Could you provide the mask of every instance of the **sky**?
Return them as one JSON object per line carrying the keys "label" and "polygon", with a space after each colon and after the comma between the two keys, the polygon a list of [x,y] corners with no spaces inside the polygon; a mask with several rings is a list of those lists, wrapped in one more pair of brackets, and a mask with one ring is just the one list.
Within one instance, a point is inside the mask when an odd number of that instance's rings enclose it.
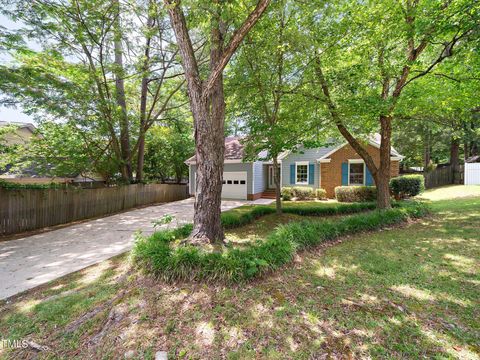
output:
{"label": "sky", "polygon": [[[13,108],[8,108],[0,106],[0,121],[15,121],[28,122],[35,123],[35,122],[32,116],[23,113],[21,107]],[[6,17],[0,13],[0,25],[8,29],[13,29],[18,28],[18,25],[13,22]],[[0,51],[0,64],[4,64],[8,63],[11,59],[8,55]]]}

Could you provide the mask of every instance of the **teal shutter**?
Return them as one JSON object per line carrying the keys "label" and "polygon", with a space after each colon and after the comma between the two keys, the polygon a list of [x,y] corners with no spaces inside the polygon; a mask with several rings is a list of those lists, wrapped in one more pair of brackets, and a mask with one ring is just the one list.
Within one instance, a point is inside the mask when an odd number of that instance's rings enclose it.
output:
{"label": "teal shutter", "polygon": [[366,180],[365,184],[368,186],[373,186],[374,184],[374,180],[371,173],[370,172],[367,166],[365,165],[366,176]]}
{"label": "teal shutter", "polygon": [[314,171],[315,165],[311,163],[309,165],[309,184],[312,185],[314,184]]}
{"label": "teal shutter", "polygon": [[290,167],[290,184],[295,184],[295,172],[296,172],[295,168],[295,164],[291,164]]}
{"label": "teal shutter", "polygon": [[341,164],[342,168],[342,186],[347,186],[348,184],[348,163],[343,163]]}

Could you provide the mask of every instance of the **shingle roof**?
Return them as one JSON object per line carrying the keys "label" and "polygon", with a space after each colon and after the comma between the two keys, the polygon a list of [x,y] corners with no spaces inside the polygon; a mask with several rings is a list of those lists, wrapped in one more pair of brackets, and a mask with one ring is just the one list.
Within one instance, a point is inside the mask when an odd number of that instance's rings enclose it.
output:
{"label": "shingle roof", "polygon": [[[381,135],[377,133],[376,133],[370,137],[370,140],[377,145],[380,146],[381,140]],[[391,148],[391,155],[401,157],[403,157],[397,150],[392,147]]]}
{"label": "shingle roof", "polygon": [[16,126],[20,128],[28,128],[32,133],[34,132],[36,128],[34,127],[36,126],[31,123],[26,122],[10,121],[0,121],[0,127],[3,126],[7,126],[12,125]]}
{"label": "shingle roof", "polygon": [[[241,143],[242,137],[235,137],[225,137],[225,160],[242,160],[244,157],[244,151],[243,146]],[[328,143],[334,144],[337,143],[336,145],[331,145],[324,147],[318,147],[318,159],[320,159],[334,150],[338,148],[338,142],[333,139],[329,139]],[[369,138],[371,142],[379,147],[380,145],[380,134],[376,133]],[[263,151],[257,156],[261,159],[267,159],[268,155],[267,151]],[[185,161],[186,164],[193,164],[196,162],[195,155]],[[391,151],[391,155],[401,157],[403,157],[392,146]],[[288,155],[292,151],[286,151],[278,158],[282,158]]]}
{"label": "shingle roof", "polygon": [[[224,160],[242,160],[244,156],[244,146],[240,143],[241,137],[225,137],[225,151]],[[188,164],[191,163],[195,163],[195,154],[184,162]]]}

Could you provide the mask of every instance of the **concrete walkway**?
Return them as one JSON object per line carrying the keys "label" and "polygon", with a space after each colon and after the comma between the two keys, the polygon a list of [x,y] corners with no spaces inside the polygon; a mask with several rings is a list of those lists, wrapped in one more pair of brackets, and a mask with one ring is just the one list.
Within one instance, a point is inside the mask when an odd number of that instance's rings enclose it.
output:
{"label": "concrete walkway", "polygon": [[[129,250],[133,243],[135,231],[139,230],[147,234],[153,232],[152,221],[160,219],[163,215],[168,214],[174,215],[175,219],[171,225],[193,222],[193,198],[185,200],[138,209],[99,219],[93,220],[27,237],[8,241],[0,242],[0,300],[79,270]],[[248,204],[272,203],[271,200],[261,199],[256,201],[232,200],[222,201],[222,211]]]}

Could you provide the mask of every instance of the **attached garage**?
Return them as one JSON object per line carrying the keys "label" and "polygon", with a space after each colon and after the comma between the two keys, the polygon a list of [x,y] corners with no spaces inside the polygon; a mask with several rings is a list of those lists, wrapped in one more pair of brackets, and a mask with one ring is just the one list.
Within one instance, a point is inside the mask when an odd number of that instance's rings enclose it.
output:
{"label": "attached garage", "polygon": [[[240,199],[245,200],[249,199],[252,188],[252,168],[251,164],[237,163],[233,164],[225,164],[225,168],[223,173],[222,198],[227,199]],[[191,195],[195,195],[196,177],[196,165],[189,165],[189,189]]]}
{"label": "attached garage", "polygon": [[223,177],[222,198],[231,199],[247,199],[247,172],[224,172]]}
{"label": "attached garage", "polygon": [[[266,187],[266,167],[262,161],[251,162],[251,161],[244,162],[243,144],[241,143],[239,138],[233,137],[229,137],[225,139],[225,153],[223,173],[222,198],[227,199],[255,200],[261,197]],[[196,190],[196,158],[193,156],[184,162],[189,168],[189,191],[190,195],[195,196]]]}

